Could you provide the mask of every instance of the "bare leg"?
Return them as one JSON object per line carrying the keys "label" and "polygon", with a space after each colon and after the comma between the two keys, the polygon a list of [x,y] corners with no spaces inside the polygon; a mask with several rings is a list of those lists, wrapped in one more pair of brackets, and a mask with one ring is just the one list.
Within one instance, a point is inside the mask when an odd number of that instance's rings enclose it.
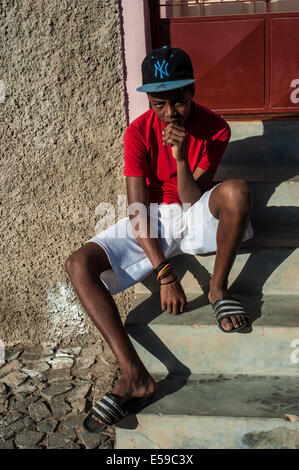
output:
{"label": "bare leg", "polygon": [[121,377],[116,383],[112,392],[119,396],[120,403],[124,403],[131,398],[136,397],[147,397],[152,395],[155,390],[155,382],[141,361],[134,348],[125,330],[116,305],[112,296],[99,278],[101,272],[111,268],[109,261],[105,252],[99,245],[93,242],[88,242],[71,255],[66,261],[65,268],[81,303],[91,319],[110,347],[119,363],[121,371]]}
{"label": "bare leg", "polygon": [[[248,185],[243,179],[230,179],[225,181],[214,189],[210,196],[209,205],[211,212],[219,221],[217,232],[217,247],[215,263],[213,275],[210,281],[210,291],[208,295],[211,302],[213,303],[222,296],[229,297],[230,295],[227,289],[228,276],[234,261],[241,242],[249,222],[251,205],[251,193]],[[245,323],[245,319],[243,315],[237,315],[232,317],[222,319],[221,324],[222,328],[227,331],[240,327]]]}

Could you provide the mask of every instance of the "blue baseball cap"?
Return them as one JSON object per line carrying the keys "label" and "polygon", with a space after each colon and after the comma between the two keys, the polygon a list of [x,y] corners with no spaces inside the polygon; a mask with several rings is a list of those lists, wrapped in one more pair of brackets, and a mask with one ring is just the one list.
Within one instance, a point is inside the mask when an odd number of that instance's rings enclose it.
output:
{"label": "blue baseball cap", "polygon": [[195,82],[192,65],[190,57],[186,52],[179,48],[164,46],[162,48],[156,49],[146,56],[142,63],[142,86],[138,87],[136,90],[140,92],[161,92],[184,87]]}

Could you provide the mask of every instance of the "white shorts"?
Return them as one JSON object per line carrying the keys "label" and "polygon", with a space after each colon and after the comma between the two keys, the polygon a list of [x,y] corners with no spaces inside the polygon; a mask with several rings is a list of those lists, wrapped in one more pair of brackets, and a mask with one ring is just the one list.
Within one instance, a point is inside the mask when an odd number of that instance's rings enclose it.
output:
{"label": "white shorts", "polygon": [[[217,247],[216,236],[219,220],[214,217],[210,211],[208,203],[211,192],[219,183],[204,193],[199,200],[185,211],[178,203],[168,204],[156,204],[156,210],[151,213],[151,227],[158,234],[163,252],[167,259],[185,253],[192,255],[216,252]],[[116,294],[130,287],[146,278],[154,269],[149,259],[137,241],[129,217],[125,217],[84,243],[95,242],[101,246],[106,253],[112,268],[101,273],[100,278],[111,294]],[[242,241],[252,238],[254,234],[250,221]]]}

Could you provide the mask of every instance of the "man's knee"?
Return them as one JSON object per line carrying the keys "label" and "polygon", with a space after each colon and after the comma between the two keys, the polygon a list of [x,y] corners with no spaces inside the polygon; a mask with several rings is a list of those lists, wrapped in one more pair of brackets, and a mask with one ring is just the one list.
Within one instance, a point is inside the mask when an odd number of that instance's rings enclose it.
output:
{"label": "man's knee", "polygon": [[229,179],[224,181],[221,186],[222,186],[223,195],[225,199],[229,205],[235,205],[239,207],[245,207],[249,208],[251,205],[251,190],[249,184],[243,179],[239,179]]}
{"label": "man's knee", "polygon": [[77,250],[68,257],[65,262],[65,269],[70,278],[76,271],[77,271],[87,264],[87,260],[85,255],[81,253]]}
{"label": "man's knee", "polygon": [[92,243],[88,243],[82,246],[68,257],[65,262],[65,269],[67,273],[70,277],[76,273],[85,272],[87,271],[92,272],[97,275],[99,275],[106,270],[111,269],[111,265],[105,252],[98,244]]}

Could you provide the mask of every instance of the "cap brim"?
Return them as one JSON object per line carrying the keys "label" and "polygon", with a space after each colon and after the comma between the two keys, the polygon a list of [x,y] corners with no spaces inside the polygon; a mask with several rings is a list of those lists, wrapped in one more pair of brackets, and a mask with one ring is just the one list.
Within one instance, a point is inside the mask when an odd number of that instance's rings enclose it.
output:
{"label": "cap brim", "polygon": [[146,84],[135,89],[140,92],[145,92],[149,93],[154,92],[161,92],[175,89],[187,86],[195,82],[195,79],[187,79],[183,80],[173,81]]}

